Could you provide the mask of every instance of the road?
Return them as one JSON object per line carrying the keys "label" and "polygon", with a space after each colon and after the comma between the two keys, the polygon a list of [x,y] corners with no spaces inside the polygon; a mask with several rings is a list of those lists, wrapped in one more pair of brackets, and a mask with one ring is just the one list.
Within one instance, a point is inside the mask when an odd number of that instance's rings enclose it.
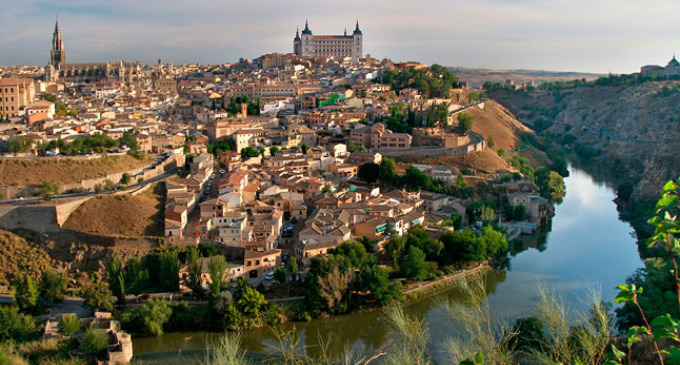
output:
{"label": "road", "polygon": [[[144,181],[142,184],[136,183],[128,185],[126,189],[133,189],[160,181],[177,174],[178,169],[176,167],[159,175]],[[60,195],[52,199],[53,201],[57,201],[65,199],[95,195],[104,195],[117,193],[117,191],[98,192],[90,191],[81,192],[72,194]],[[24,199],[20,201],[14,200],[0,202],[0,205],[29,205],[40,204],[46,201],[42,198],[32,198],[28,199]]]}

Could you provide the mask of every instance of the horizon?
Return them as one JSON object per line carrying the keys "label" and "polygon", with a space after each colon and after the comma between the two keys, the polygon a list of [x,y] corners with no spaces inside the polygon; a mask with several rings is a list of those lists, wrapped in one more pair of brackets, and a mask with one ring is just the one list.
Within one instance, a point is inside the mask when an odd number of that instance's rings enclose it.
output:
{"label": "horizon", "polygon": [[9,5],[0,17],[0,65],[22,65],[44,66],[47,62],[55,20],[58,15],[68,63],[110,62],[124,60],[153,64],[160,58],[164,64],[195,64],[212,65],[238,62],[239,58],[252,59],[268,53],[291,53],[296,28],[303,29],[306,18],[314,34],[342,34],[346,27],[351,33],[357,19],[364,34],[364,53],[378,59],[388,58],[396,62],[411,61],[457,68],[504,70],[526,70],[607,74],[634,73],[645,65],[664,65],[676,54],[675,42],[680,36],[672,10],[680,10],[680,5],[667,0],[656,0],[652,4],[610,0],[545,2],[537,0],[484,0],[471,4],[459,0],[442,4],[429,0],[413,5],[402,0],[366,4],[355,0],[333,6],[305,1],[292,4],[284,4],[262,0],[256,4],[215,4],[202,0],[187,4],[177,0],[166,0],[161,8],[156,2],[137,4],[127,0],[114,4],[101,1],[70,0],[56,4],[35,0]]}

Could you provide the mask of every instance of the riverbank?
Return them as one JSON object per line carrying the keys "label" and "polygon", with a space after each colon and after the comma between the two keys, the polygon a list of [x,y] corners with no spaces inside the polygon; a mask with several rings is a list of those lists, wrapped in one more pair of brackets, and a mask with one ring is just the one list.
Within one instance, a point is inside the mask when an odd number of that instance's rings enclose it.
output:
{"label": "riverbank", "polygon": [[[575,310],[584,310],[584,299],[591,289],[601,288],[603,301],[612,301],[618,292],[613,288],[622,282],[629,274],[642,265],[629,224],[619,220],[613,199],[616,195],[609,185],[601,184],[583,171],[570,167],[570,176],[564,180],[569,192],[556,208],[550,232],[544,245],[531,244],[511,256],[510,267],[502,272],[483,268],[480,273],[486,281],[490,311],[495,319],[511,322],[518,317],[531,315],[537,296],[536,288],[539,283],[565,298],[568,306]],[[295,330],[301,337],[301,345],[317,351],[325,345],[330,355],[343,353],[348,346],[354,350],[369,354],[379,349],[395,335],[380,310],[371,310],[316,319],[306,322],[288,322],[279,326],[281,331]],[[443,298],[449,301],[464,303],[466,299],[454,286],[447,286],[442,276],[441,285],[429,285],[403,303],[406,312],[423,321],[433,340],[428,345],[428,352],[439,355],[445,351],[445,341],[456,331],[441,303]],[[135,353],[147,364],[163,364],[180,357],[177,353],[202,352],[214,332],[175,332],[156,337],[138,338],[134,340]],[[242,332],[244,350],[254,353],[262,353],[277,342],[270,328],[260,328]],[[153,353],[164,354],[162,360],[152,360]],[[184,364],[191,364],[193,360],[186,356]]]}

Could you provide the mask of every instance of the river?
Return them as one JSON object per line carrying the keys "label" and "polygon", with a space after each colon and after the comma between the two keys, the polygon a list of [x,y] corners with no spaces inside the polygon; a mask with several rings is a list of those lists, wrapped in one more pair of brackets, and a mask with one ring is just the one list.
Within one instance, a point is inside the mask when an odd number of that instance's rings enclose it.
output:
{"label": "river", "polygon": [[[536,302],[538,284],[563,297],[571,310],[586,310],[590,291],[599,290],[604,300],[612,302],[616,294],[615,286],[621,283],[636,269],[642,266],[632,228],[620,220],[614,203],[615,191],[603,182],[597,182],[587,173],[572,166],[565,181],[567,194],[561,204],[557,206],[550,231],[540,237],[525,238],[523,244],[515,245],[508,270],[501,272],[490,272],[486,276],[489,293],[488,299],[493,317],[510,323],[520,316],[530,315]],[[390,330],[380,310],[315,320],[305,323],[296,322],[284,324],[283,330],[297,329],[305,345],[310,346],[310,351],[318,350],[319,338],[323,338],[331,353],[339,353],[349,343],[354,350],[369,354],[390,339]],[[135,339],[133,344],[136,359],[144,363],[195,363],[212,334],[201,332],[187,333],[167,333],[161,336]],[[431,334],[430,349],[435,358],[444,358],[442,344],[457,330],[443,309],[442,298],[456,299],[457,291],[453,288],[409,303],[404,306],[409,313],[414,313],[423,318]],[[271,329],[249,330],[243,334],[243,345],[246,350],[259,353],[267,351],[275,342]]]}

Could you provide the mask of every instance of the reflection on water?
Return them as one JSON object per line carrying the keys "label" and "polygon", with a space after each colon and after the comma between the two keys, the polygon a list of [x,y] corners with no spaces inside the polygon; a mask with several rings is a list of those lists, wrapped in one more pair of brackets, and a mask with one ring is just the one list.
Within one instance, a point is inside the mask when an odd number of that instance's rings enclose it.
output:
{"label": "reflection on water", "polygon": [[[490,307],[495,318],[511,321],[518,317],[531,314],[536,299],[538,283],[563,295],[571,309],[584,309],[587,304],[584,300],[591,289],[600,289],[604,300],[612,301],[615,295],[614,287],[625,280],[628,275],[641,265],[631,227],[620,221],[613,200],[616,194],[602,182],[596,182],[585,172],[572,168],[570,176],[565,181],[568,193],[562,203],[556,207],[555,216],[547,229],[532,237],[522,237],[511,245],[511,260],[507,270],[486,273]],[[320,337],[331,354],[341,353],[348,344],[354,350],[369,353],[379,348],[391,338],[389,327],[380,311],[331,317],[303,323],[298,322],[284,324],[280,330],[288,331],[294,328],[300,331],[302,343],[313,353],[319,351]],[[169,333],[156,338],[134,339],[134,350],[137,355],[155,353],[152,357],[163,356],[157,362],[146,356],[137,357],[147,363],[168,363],[179,358],[185,364],[198,362],[197,355],[202,353],[208,340],[215,334],[195,333]],[[441,356],[442,343],[457,330],[443,309],[441,298],[460,299],[460,293],[452,288],[434,296],[420,299],[406,304],[407,312],[423,317],[432,335],[430,347],[435,356]],[[243,333],[244,348],[255,353],[267,353],[275,343],[275,335],[271,329],[263,328]],[[176,355],[180,350],[185,355]]]}

